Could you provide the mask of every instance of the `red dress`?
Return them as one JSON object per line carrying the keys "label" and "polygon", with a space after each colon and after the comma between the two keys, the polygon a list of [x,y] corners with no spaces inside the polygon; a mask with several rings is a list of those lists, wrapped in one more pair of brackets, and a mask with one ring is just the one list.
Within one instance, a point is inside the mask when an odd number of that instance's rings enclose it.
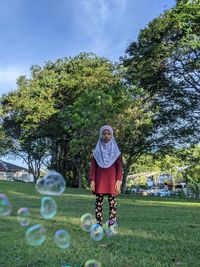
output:
{"label": "red dress", "polygon": [[112,194],[117,195],[115,188],[116,181],[119,180],[121,181],[122,179],[122,163],[121,156],[119,156],[117,160],[109,167],[107,168],[103,168],[99,167],[94,157],[93,157],[91,166],[90,171],[90,180],[95,182],[95,194]]}

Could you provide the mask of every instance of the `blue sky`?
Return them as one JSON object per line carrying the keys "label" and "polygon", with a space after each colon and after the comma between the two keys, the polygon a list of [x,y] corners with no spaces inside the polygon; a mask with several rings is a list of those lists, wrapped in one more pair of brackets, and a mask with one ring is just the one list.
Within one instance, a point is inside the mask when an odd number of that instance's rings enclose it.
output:
{"label": "blue sky", "polygon": [[[0,0],[0,95],[16,89],[16,80],[19,75],[27,75],[28,78],[31,65],[36,64],[43,66],[47,60],[55,61],[59,58],[74,56],[82,52],[93,52],[100,56],[104,56],[112,61],[118,61],[119,57],[124,55],[126,49],[131,41],[136,40],[140,29],[144,28],[152,19],[160,14],[174,5],[175,0]],[[14,162],[19,164],[19,160]]]}

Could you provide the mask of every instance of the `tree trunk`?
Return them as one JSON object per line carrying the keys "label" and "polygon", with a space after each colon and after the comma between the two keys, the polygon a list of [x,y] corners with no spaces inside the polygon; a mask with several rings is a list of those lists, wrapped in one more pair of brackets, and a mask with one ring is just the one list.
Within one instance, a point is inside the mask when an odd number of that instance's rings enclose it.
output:
{"label": "tree trunk", "polygon": [[51,149],[52,151],[52,155],[50,163],[50,168],[53,169],[57,170],[59,165],[58,162],[58,142],[56,141],[52,141],[52,145]]}
{"label": "tree trunk", "polygon": [[33,174],[34,182],[36,184],[38,178],[36,174]]}
{"label": "tree trunk", "polygon": [[78,179],[78,188],[82,188],[82,174],[81,167],[82,163],[81,165],[81,159],[79,158],[74,161],[74,165],[76,170],[76,174]]}
{"label": "tree trunk", "polygon": [[34,161],[30,161],[26,163],[28,163],[28,168],[30,172],[33,176],[35,185],[36,184],[38,177],[39,179],[40,173],[40,168],[36,168],[36,163],[34,167],[33,162]]}
{"label": "tree trunk", "polygon": [[79,166],[77,169],[78,183],[79,190],[81,187],[82,189],[82,180],[81,169]]}
{"label": "tree trunk", "polygon": [[122,186],[122,193],[125,193],[126,188],[126,184],[127,178],[129,172],[130,166],[128,168],[127,165],[124,169],[123,177]]}

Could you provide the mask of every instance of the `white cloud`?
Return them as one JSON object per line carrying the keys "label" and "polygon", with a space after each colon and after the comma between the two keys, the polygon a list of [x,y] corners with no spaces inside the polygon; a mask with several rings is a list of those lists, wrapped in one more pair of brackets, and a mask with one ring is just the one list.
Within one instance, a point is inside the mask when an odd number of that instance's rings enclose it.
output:
{"label": "white cloud", "polygon": [[5,69],[0,68],[0,82],[11,82],[16,81],[17,78],[21,73],[18,68],[9,67]]}
{"label": "white cloud", "polygon": [[105,0],[98,1],[92,0],[84,0],[82,1],[83,11],[81,18],[80,16],[80,21],[83,29],[90,35],[97,34],[97,35],[102,33],[103,29],[104,29],[105,23],[108,17],[108,5]]}
{"label": "white cloud", "polygon": [[[82,11],[79,15],[78,20],[79,27],[83,30],[92,41],[90,46],[93,52],[98,53],[102,53],[106,49],[110,48],[112,42],[112,27],[115,27],[120,23],[122,16],[125,12],[127,5],[127,0],[98,0],[100,1],[92,0],[83,0],[80,2],[82,7]],[[108,32],[108,28],[111,32]]]}
{"label": "white cloud", "polygon": [[17,66],[9,66],[5,68],[0,67],[0,94],[6,93],[12,90],[16,89],[16,84],[17,78],[21,75],[27,75],[25,68],[24,68]]}

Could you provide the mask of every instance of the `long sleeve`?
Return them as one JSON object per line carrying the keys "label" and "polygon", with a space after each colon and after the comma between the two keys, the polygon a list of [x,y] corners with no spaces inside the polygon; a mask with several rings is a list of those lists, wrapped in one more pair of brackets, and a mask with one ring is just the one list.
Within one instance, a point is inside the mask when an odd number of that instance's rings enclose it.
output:
{"label": "long sleeve", "polygon": [[96,177],[96,173],[97,165],[95,160],[93,157],[90,169],[89,178],[90,176],[90,181],[95,181]]}
{"label": "long sleeve", "polygon": [[115,163],[116,171],[116,176],[117,180],[120,180],[121,181],[123,176],[122,171],[122,159],[120,155]]}

